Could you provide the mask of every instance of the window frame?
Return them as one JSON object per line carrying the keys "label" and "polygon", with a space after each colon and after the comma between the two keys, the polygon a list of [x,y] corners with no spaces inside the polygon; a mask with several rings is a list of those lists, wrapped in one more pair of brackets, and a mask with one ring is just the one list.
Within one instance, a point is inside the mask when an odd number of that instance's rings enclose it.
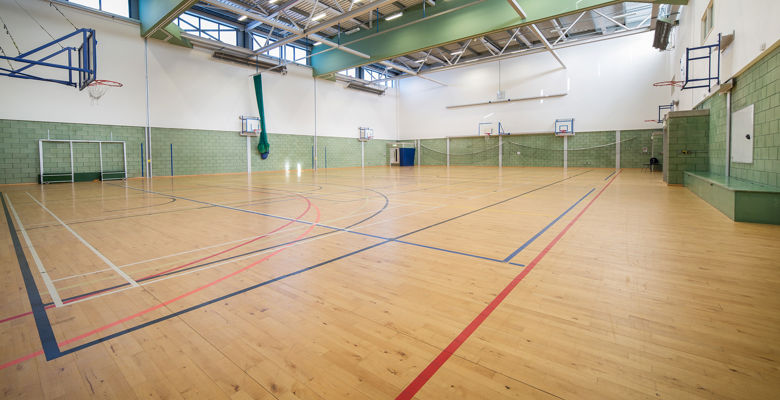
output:
{"label": "window frame", "polygon": [[[233,46],[238,46],[240,29],[236,26],[231,25],[202,15],[186,11],[175,18],[174,22],[183,32],[199,36],[199,37],[213,40]],[[222,40],[222,32],[232,32],[235,34],[233,42]],[[204,20],[209,23],[216,25],[216,28],[203,29],[202,24]],[[184,16],[195,18],[198,20],[197,26],[183,18],[181,18]],[[182,27],[182,23],[187,25]]]}
{"label": "window frame", "polygon": [[97,8],[82,4],[72,0],[62,0],[72,5],[83,7],[90,9],[99,11],[110,15],[114,15],[130,19],[133,13],[133,5],[131,0],[125,0],[127,4],[127,15],[122,14],[118,14],[113,12],[107,11],[103,9],[103,0],[97,0],[98,4]]}
{"label": "window frame", "polygon": [[708,37],[714,28],[714,0],[710,0],[702,15],[701,20],[701,43],[705,44]]}

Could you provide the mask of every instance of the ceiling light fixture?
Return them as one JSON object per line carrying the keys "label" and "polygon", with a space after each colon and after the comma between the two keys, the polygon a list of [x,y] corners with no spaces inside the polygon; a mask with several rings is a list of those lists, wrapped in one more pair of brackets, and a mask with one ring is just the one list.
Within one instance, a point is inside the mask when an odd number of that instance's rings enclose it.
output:
{"label": "ceiling light fixture", "polygon": [[344,33],[349,35],[350,34],[356,33],[360,31],[360,29],[359,27],[355,27],[355,28],[349,30],[344,32]]}
{"label": "ceiling light fixture", "polygon": [[270,0],[269,3],[269,4],[273,4],[279,1],[280,0]]}
{"label": "ceiling light fixture", "polygon": [[318,46],[322,44],[322,42],[318,41],[314,43],[313,46]]}
{"label": "ceiling light fixture", "polygon": [[248,17],[245,15],[241,15],[238,19],[238,21],[243,21],[247,19]]}
{"label": "ceiling light fixture", "polygon": [[386,21],[388,21],[401,17],[403,14],[403,12],[398,12],[398,13],[391,15],[385,18]]}
{"label": "ceiling light fixture", "polygon": [[324,12],[321,13],[315,16],[310,20],[314,21],[317,21],[322,19],[326,17],[326,13]]}
{"label": "ceiling light fixture", "polygon": [[419,59],[421,60],[417,60],[414,62],[419,63],[423,63],[427,60],[425,59]]}
{"label": "ceiling light fixture", "polygon": [[457,51],[452,52],[449,54],[454,55],[458,55],[464,53],[464,50],[459,50]]}

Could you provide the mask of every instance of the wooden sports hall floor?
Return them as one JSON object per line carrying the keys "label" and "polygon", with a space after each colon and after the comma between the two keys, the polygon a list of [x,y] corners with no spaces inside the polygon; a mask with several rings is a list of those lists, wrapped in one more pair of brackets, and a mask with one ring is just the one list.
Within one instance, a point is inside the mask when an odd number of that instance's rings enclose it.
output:
{"label": "wooden sports hall floor", "polygon": [[780,226],[735,223],[684,188],[664,186],[658,173],[596,169],[456,167],[378,168],[246,174],[67,184],[2,186],[0,345],[0,389],[4,398],[57,399],[89,398],[382,399],[402,398],[437,399],[772,399],[780,392]]}

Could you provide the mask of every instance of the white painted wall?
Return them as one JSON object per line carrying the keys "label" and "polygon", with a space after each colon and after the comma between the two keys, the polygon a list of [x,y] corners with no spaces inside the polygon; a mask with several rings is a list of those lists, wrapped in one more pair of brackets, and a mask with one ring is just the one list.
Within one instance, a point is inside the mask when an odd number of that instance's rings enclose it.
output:
{"label": "white painted wall", "polygon": [[[669,62],[666,80],[670,80],[673,75],[680,81],[680,61],[685,55],[686,48],[717,43],[717,33],[727,34],[735,32],[734,42],[721,54],[721,81],[723,82],[732,77],[762,53],[780,39],[780,25],[776,22],[780,13],[780,0],[753,0],[749,1],[713,0],[714,27],[703,43],[701,36],[702,17],[710,0],[690,0],[688,5],[681,9],[680,24],[675,33],[674,48],[668,52]],[[703,88],[683,91],[675,90],[674,99],[680,101],[679,110],[689,110],[708,95],[708,90]],[[695,66],[692,76],[700,77],[707,64]]]}
{"label": "white painted wall", "polygon": [[400,81],[400,139],[475,135],[480,121],[500,121],[505,130],[514,134],[552,132],[555,118],[575,118],[575,130],[582,131],[641,129],[658,128],[657,124],[643,121],[656,118],[658,105],[669,101],[669,89],[652,87],[653,82],[664,80],[667,58],[652,47],[653,33],[650,32],[560,49],[559,54],[568,67],[564,71],[551,55],[545,52],[500,61],[500,86],[508,98],[516,98],[569,91],[567,96],[549,99],[477,106],[447,110],[446,106],[495,100],[499,84],[499,62],[493,62],[433,73],[425,75],[449,85],[445,87],[417,78],[411,78]]}
{"label": "white painted wall", "polygon": [[[86,91],[52,83],[0,77],[0,119],[4,119],[140,126],[146,126],[145,50],[137,24],[101,17],[65,6],[58,6],[77,26],[95,28],[98,41],[98,78],[120,81],[125,85],[119,89],[110,89],[97,106],[92,106]],[[253,68],[212,59],[209,51],[179,47],[151,39],[148,43],[150,105],[150,121],[152,127],[228,130],[240,130],[239,115],[258,115],[252,80]],[[273,133],[313,135],[317,123],[317,134],[325,136],[357,137],[359,126],[373,126],[376,138],[396,139],[396,92],[390,89],[385,96],[379,96],[346,89],[342,83],[317,80],[317,110],[315,122],[315,83],[309,68],[291,65],[287,75],[268,73],[263,75],[265,110],[268,130]],[[23,52],[49,41],[50,37],[12,0],[0,0],[0,12]],[[20,2],[55,38],[72,32],[74,28],[45,1],[32,0]],[[6,52],[16,56],[15,48],[5,32],[0,32],[0,45]],[[43,74],[51,72],[40,68]]]}

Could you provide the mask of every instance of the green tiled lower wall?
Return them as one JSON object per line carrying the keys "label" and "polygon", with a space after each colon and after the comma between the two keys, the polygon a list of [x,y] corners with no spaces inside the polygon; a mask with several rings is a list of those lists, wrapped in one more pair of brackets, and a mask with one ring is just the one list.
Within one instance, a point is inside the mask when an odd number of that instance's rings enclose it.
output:
{"label": "green tiled lower wall", "polygon": [[[137,127],[58,123],[14,120],[0,120],[0,184],[36,182],[39,172],[38,140],[46,138],[72,140],[113,140],[126,142],[128,177],[141,177],[141,145],[144,141],[144,128]],[[246,139],[231,131],[212,131],[188,129],[152,128],[152,146],[153,172],[155,176],[171,176],[171,144],[173,149],[173,175],[184,175],[241,172],[245,171],[247,163]],[[281,170],[287,168],[296,169],[299,164],[302,169],[312,168],[313,136],[278,134],[271,133],[269,137],[271,155],[263,161],[256,149],[259,138],[250,138],[253,171]],[[353,138],[318,137],[319,157],[319,166],[324,167],[326,163],[329,168],[361,166],[361,143]],[[44,168],[46,172],[70,172],[70,146],[66,143],[44,142]],[[74,172],[98,172],[100,168],[100,153],[97,143],[74,143]],[[391,141],[375,139],[365,143],[365,166],[386,165],[388,160],[387,144]],[[121,170],[123,166],[122,146],[118,144],[102,144],[103,171]]]}
{"label": "green tiled lower wall", "polygon": [[710,110],[708,140],[709,171],[714,173],[725,174],[726,152],[726,95],[721,94],[712,97],[703,103],[700,108]]}
{"label": "green tiled lower wall", "polygon": [[753,164],[731,163],[731,176],[767,185],[780,186],[780,89],[780,47],[770,53],[737,78],[732,93],[731,111],[737,111],[751,104],[754,104],[754,160]]}
{"label": "green tiled lower wall", "polygon": [[664,159],[666,175],[666,183],[671,184],[684,184],[683,175],[685,171],[692,171],[705,172],[709,171],[709,112],[702,112],[698,115],[675,116],[678,112],[669,113],[667,124],[667,131],[668,143],[665,143],[665,150]]}
{"label": "green tiled lower wall", "polygon": [[[780,48],[772,51],[735,79],[731,97],[731,112],[737,111],[747,106],[754,105],[754,133],[753,164],[730,162],[730,176],[740,179],[772,186],[780,186],[780,90]],[[709,151],[709,162],[710,172],[725,174],[726,152],[726,94],[712,96],[698,108],[710,110]]]}
{"label": "green tiled lower wall", "polygon": [[[125,141],[127,148],[128,176],[140,176],[141,160],[140,146],[143,141],[143,128],[137,127],[79,124],[10,120],[0,120],[0,184],[14,183],[37,182],[39,170],[38,139],[45,139]],[[44,172],[70,172],[70,146],[65,143],[44,142]],[[79,144],[74,144],[74,171],[79,172],[99,172],[99,156],[97,144]],[[121,145],[110,145],[104,144],[103,155],[104,170],[121,167]]]}
{"label": "green tiled lower wall", "polygon": [[621,168],[641,168],[649,163],[650,158],[656,157],[659,161],[663,159],[663,141],[664,139],[662,130],[634,130],[630,131],[621,131]]}

